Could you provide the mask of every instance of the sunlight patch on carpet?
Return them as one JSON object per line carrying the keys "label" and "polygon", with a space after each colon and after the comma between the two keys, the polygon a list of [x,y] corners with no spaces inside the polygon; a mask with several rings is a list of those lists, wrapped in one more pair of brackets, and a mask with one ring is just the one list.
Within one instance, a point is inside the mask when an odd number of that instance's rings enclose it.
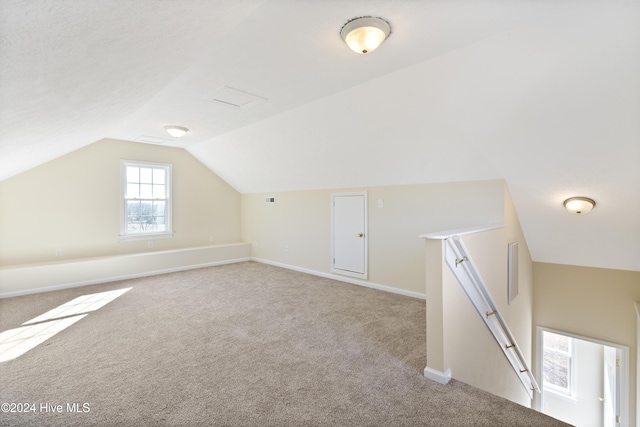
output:
{"label": "sunlight patch on carpet", "polygon": [[133,288],[125,288],[117,290],[81,296],[24,323],[23,326],[0,333],[0,363],[12,360],[22,355],[88,315],[91,311],[96,311]]}
{"label": "sunlight patch on carpet", "polygon": [[78,314],[91,312],[97,310],[133,288],[124,288],[117,290],[104,292],[86,295],[78,297],[27,322],[23,323],[23,325],[42,322],[49,320],[76,315]]}

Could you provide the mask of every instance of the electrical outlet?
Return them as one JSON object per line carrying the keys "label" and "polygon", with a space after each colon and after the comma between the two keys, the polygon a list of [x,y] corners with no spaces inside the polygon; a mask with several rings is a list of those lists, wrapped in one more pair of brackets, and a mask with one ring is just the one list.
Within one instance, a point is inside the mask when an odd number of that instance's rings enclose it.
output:
{"label": "electrical outlet", "polygon": [[290,246],[286,245],[284,247],[284,253],[288,254],[289,252],[289,247]]}
{"label": "electrical outlet", "polygon": [[378,199],[378,208],[382,208],[384,207],[384,203],[383,199]]}
{"label": "electrical outlet", "polygon": [[148,241],[148,248],[153,248],[154,246],[154,245],[153,241]]}
{"label": "electrical outlet", "polygon": [[63,254],[63,250],[60,248],[56,248],[55,251],[55,256],[57,257],[61,257]]}
{"label": "electrical outlet", "polygon": [[213,244],[215,241],[215,237],[212,233],[209,238],[209,242]]}

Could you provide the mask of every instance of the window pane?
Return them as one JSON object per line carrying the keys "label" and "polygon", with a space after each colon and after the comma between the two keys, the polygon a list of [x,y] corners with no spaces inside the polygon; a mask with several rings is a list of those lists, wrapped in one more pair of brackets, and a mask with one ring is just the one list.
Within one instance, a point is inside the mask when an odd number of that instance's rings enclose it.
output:
{"label": "window pane", "polygon": [[154,210],[156,215],[159,216],[165,216],[165,202],[154,202]]}
{"label": "window pane", "polygon": [[150,221],[151,207],[152,206],[151,202],[147,202],[141,201],[139,204],[139,209],[136,216],[130,218],[132,222],[135,222],[138,232],[146,232],[150,231],[150,227],[151,219]]}
{"label": "window pane", "polygon": [[153,183],[156,184],[165,184],[165,170],[163,169],[153,169]]}
{"label": "window pane", "polygon": [[139,186],[138,184],[134,184],[128,183],[127,186],[127,192],[125,196],[125,198],[139,198]]}
{"label": "window pane", "polygon": [[553,348],[561,351],[568,352],[570,348],[570,343],[569,345],[570,337],[565,336],[556,334],[549,332],[544,332],[544,348]]}
{"label": "window pane", "polygon": [[140,218],[141,205],[139,201],[127,201],[127,228],[128,232],[141,232],[140,226],[140,222],[141,216]]}
{"label": "window pane", "polygon": [[544,350],[543,376],[544,382],[557,386],[564,389],[569,389],[569,379],[570,357],[552,351]]}
{"label": "window pane", "polygon": [[135,215],[139,214],[140,210],[140,202],[138,201],[127,201],[127,214],[128,216]]}
{"label": "window pane", "polygon": [[155,185],[154,183],[153,188],[153,198],[156,199],[164,199],[165,197],[165,185]]}
{"label": "window pane", "polygon": [[151,214],[152,213],[152,209],[153,203],[149,201],[142,201],[141,204],[141,214],[147,216]]}
{"label": "window pane", "polygon": [[152,198],[153,193],[152,191],[152,187],[154,187],[150,184],[140,184],[140,198],[144,198],[148,199]]}
{"label": "window pane", "polygon": [[142,183],[146,183],[151,184],[152,182],[152,169],[150,168],[140,168],[140,182]]}
{"label": "window pane", "polygon": [[155,231],[166,231],[165,218],[165,202],[153,202],[153,223],[155,227]]}
{"label": "window pane", "polygon": [[128,167],[126,168],[127,182],[132,182],[134,183],[139,182],[139,168],[135,167]]}

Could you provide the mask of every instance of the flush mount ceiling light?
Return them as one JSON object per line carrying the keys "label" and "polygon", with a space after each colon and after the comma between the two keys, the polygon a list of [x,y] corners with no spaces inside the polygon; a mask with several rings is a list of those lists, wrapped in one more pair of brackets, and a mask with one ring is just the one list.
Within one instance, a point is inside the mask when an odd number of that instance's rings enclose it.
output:
{"label": "flush mount ceiling light", "polygon": [[185,135],[188,131],[188,129],[184,127],[178,126],[164,126],[164,128],[172,137],[179,138]]}
{"label": "flush mount ceiling light", "polygon": [[362,17],[353,19],[346,23],[342,28],[340,32],[342,38],[345,42],[354,52],[362,54],[368,53],[376,49],[389,35],[391,31],[389,23],[381,18],[369,17]]}
{"label": "flush mount ceiling light", "polygon": [[579,214],[586,214],[590,212],[596,204],[594,200],[584,197],[573,197],[564,201],[564,206],[570,213]]}

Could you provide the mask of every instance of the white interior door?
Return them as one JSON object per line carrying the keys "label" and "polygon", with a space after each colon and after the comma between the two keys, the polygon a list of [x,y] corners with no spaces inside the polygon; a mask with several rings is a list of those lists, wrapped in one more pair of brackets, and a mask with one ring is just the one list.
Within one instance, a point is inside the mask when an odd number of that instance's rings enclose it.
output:
{"label": "white interior door", "polygon": [[332,272],[367,279],[367,200],[366,193],[343,193],[332,195]]}
{"label": "white interior door", "polygon": [[[596,425],[610,427],[629,426],[629,349],[624,346],[595,339],[538,327],[537,341],[538,355],[538,378],[542,393],[536,401],[536,409],[546,414],[575,426],[589,426]],[[570,361],[555,355],[553,351],[555,341],[545,342],[545,337],[548,333],[572,339],[570,346],[563,345],[564,350],[571,350]],[[565,386],[572,383],[571,378],[575,379],[575,387],[570,387],[570,393],[558,386]]]}
{"label": "white interior door", "polygon": [[619,414],[618,410],[617,391],[617,352],[616,348],[604,346],[604,397],[603,402],[604,406],[603,411],[604,414],[603,427],[615,427],[619,426],[617,415]]}

